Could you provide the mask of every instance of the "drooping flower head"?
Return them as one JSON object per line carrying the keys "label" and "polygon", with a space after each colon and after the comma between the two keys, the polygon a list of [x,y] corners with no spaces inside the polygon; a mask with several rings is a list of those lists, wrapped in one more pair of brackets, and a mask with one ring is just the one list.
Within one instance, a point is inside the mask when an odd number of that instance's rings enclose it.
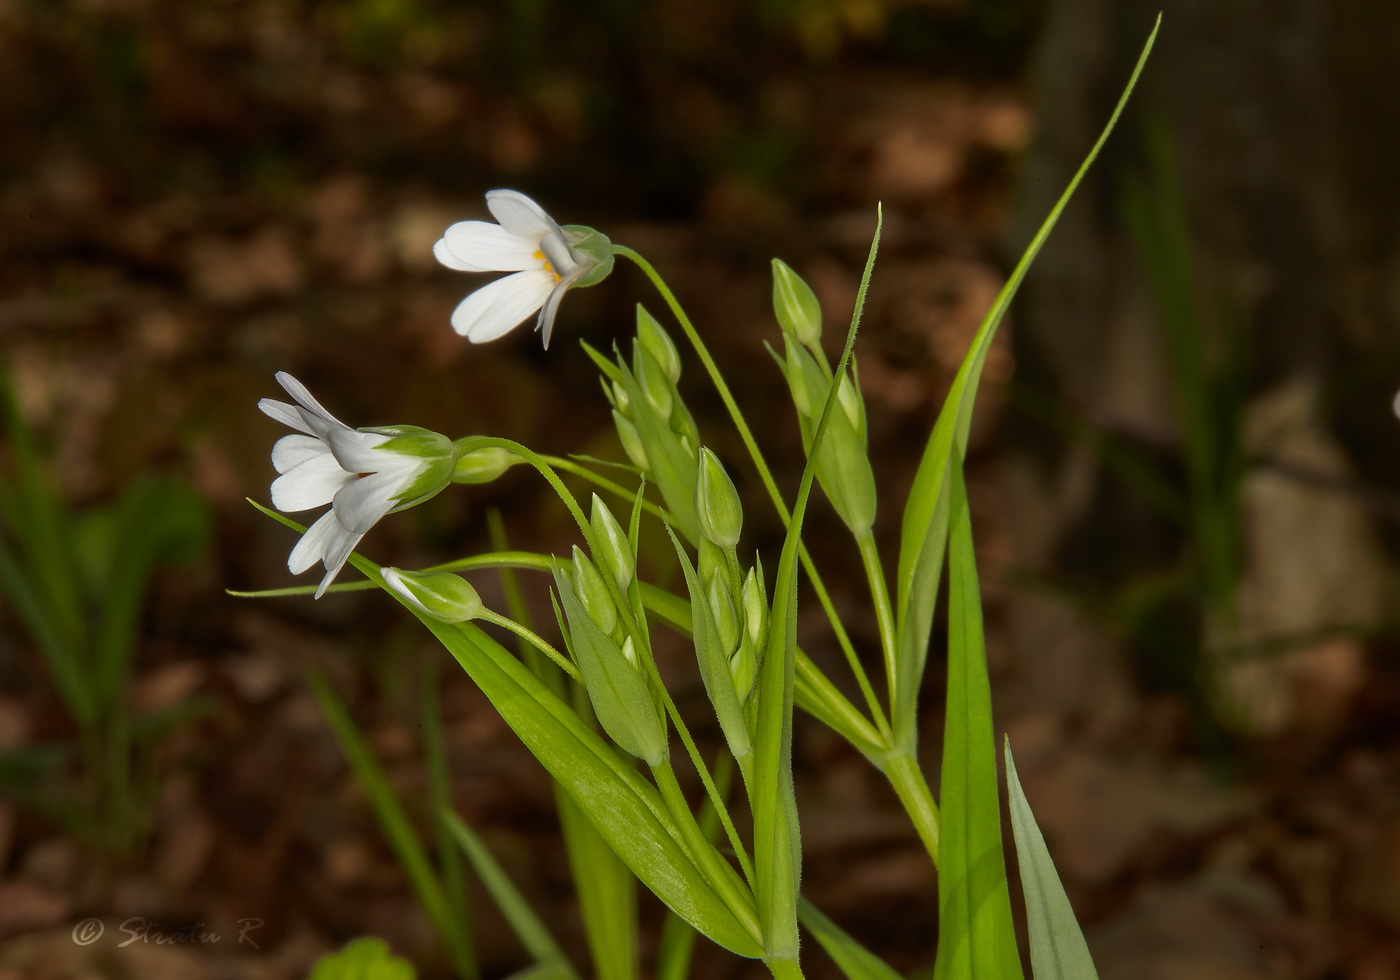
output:
{"label": "drooping flower head", "polygon": [[299,431],[283,437],[273,446],[272,461],[280,476],[271,484],[272,503],[279,511],[296,512],[330,504],[332,508],[311,525],[291,552],[287,567],[298,575],[320,560],[326,570],[315,597],[323,595],[365,533],[385,514],[410,507],[436,494],[449,483],[460,451],[447,437],[413,425],[352,429],[326,411],[302,384],[284,371],[275,376],[296,404],[265,398],[258,405],[266,415]]}
{"label": "drooping flower head", "polygon": [[596,230],[582,226],[559,226],[537,203],[518,191],[500,189],[486,193],[487,206],[498,223],[473,220],[455,222],[433,246],[437,261],[455,270],[471,272],[503,271],[512,273],[473,292],[456,307],[451,319],[454,330],[476,344],[500,338],[537,311],[536,328],[547,350],[559,304],[570,287],[594,285],[612,271],[613,257],[609,240]]}

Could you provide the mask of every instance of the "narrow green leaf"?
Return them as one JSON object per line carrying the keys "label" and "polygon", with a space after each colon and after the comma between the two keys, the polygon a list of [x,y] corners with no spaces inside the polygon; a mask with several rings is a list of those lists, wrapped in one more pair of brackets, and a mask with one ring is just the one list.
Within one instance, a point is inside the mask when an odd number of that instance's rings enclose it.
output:
{"label": "narrow green leaf", "polygon": [[828,953],[848,980],[902,980],[900,974],[864,947],[823,914],[807,898],[801,898],[799,906],[799,916],[802,924]]}
{"label": "narrow green leaf", "polygon": [[637,900],[636,878],[611,849],[568,793],[557,793],[557,807],[596,977],[600,980],[634,980],[638,972]]}
{"label": "narrow green leaf", "polygon": [[911,751],[915,743],[917,698],[927,656],[947,529],[948,474],[955,452],[959,461],[964,453],[982,369],[999,325],[1026,274],[1077,187],[1116,124],[1146,62],[1161,24],[1159,16],[1107,125],[1022,256],[985,317],[947,395],[920,462],[902,520],[896,592],[899,667],[896,678],[896,701],[892,707],[896,744]]}
{"label": "narrow green leaf", "polygon": [[987,670],[978,581],[966,495],[960,464],[952,468],[949,556],[949,634],[947,704],[941,787],[941,831],[939,867],[939,938],[934,980],[1018,980],[1022,976],[1013,923],[1003,852],[990,686]]}
{"label": "narrow green leaf", "polygon": [[427,667],[424,680],[422,715],[423,742],[429,778],[429,796],[433,813],[437,815],[434,825],[437,854],[442,873],[442,888],[461,946],[466,953],[468,974],[458,980],[477,980],[479,970],[473,938],[473,924],[461,856],[453,845],[450,830],[440,815],[451,810],[451,775],[447,755],[441,708],[440,685],[441,658],[435,657]]}
{"label": "narrow green leaf", "polygon": [[416,893],[448,949],[460,974],[466,977],[472,973],[471,953],[457,929],[449,906],[422,844],[398,798],[343,705],[320,674],[312,673],[307,676],[310,687],[332,727],[357,778],[369,797],[371,805],[391,846],[408,876]]}
{"label": "narrow green leaf", "polygon": [[1014,763],[1008,737],[1003,743],[1010,814],[1027,913],[1032,971],[1035,980],[1099,980],[1081,930],[1021,785]]}
{"label": "narrow green leaf", "polygon": [[569,977],[575,975],[567,957],[546,927],[474,830],[452,811],[446,810],[439,813],[444,825],[471,865],[478,879],[488,892],[528,954],[537,964],[561,967]]}
{"label": "narrow green leaf", "polygon": [[[752,906],[731,908],[716,895],[694,863],[655,788],[535,676],[487,634],[471,624],[445,624],[418,617],[456,659],[530,751],[575,800],[611,848],[657,897],[715,942],[740,955],[755,958],[763,955],[756,913]],[[366,576],[379,581],[376,565],[356,555],[351,559]]]}

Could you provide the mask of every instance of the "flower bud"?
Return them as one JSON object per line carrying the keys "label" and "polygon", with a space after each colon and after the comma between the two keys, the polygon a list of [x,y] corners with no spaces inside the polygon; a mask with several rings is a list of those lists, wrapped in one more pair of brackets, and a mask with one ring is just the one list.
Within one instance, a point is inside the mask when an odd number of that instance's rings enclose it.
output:
{"label": "flower bud", "polygon": [[741,701],[746,700],[752,691],[757,678],[761,658],[755,653],[756,648],[745,635],[738,649],[729,660],[729,671],[737,697]]}
{"label": "flower bud", "polygon": [[822,324],[820,305],[811,288],[785,263],[775,257],[772,261],[773,279],[773,307],[783,331],[805,345],[814,347],[820,343]]}
{"label": "flower bud", "polygon": [[629,458],[635,466],[644,471],[650,471],[649,463],[643,442],[635,426],[631,421],[615,409],[612,414],[617,431],[624,450]]}
{"label": "flower bud", "polygon": [[681,363],[678,351],[673,341],[657,320],[639,304],[637,308],[637,339],[646,350],[652,354],[670,382],[674,385],[679,381],[681,374]]}
{"label": "flower bud", "polygon": [[612,575],[620,592],[626,592],[635,574],[635,564],[630,541],[617,520],[598,495],[592,495],[592,505],[590,523],[597,540],[600,551],[596,558]]}
{"label": "flower bud", "polygon": [[716,576],[710,580],[707,598],[713,614],[722,652],[727,656],[738,648],[740,637],[740,630],[737,612],[732,598],[725,588],[720,576]]}
{"label": "flower bud", "polygon": [[742,590],[742,602],[745,628],[748,641],[756,648],[763,648],[767,625],[768,609],[766,594],[759,569],[751,568],[744,582]]}
{"label": "flower bud", "polygon": [[573,581],[574,587],[587,613],[604,633],[611,634],[617,625],[618,617],[616,606],[604,580],[598,570],[578,546],[574,546],[572,555]]}
{"label": "flower bud", "polygon": [[701,447],[695,495],[695,508],[701,532],[707,540],[722,548],[731,549],[737,545],[741,535],[743,519],[742,507],[736,489],[716,455],[709,448]]}
{"label": "flower bud", "polygon": [[478,617],[484,608],[477,591],[461,576],[446,572],[424,572],[406,571],[392,567],[384,567],[379,570],[386,585],[416,611],[437,620],[448,623],[464,622]]}
{"label": "flower bud", "polygon": [[522,462],[521,458],[509,450],[499,447],[486,447],[466,452],[457,459],[453,472],[452,482],[462,484],[482,484],[494,481],[513,465]]}
{"label": "flower bud", "polygon": [[647,348],[639,344],[634,350],[634,374],[647,402],[661,419],[669,422],[674,401],[673,392],[673,383],[667,376],[664,369]]}

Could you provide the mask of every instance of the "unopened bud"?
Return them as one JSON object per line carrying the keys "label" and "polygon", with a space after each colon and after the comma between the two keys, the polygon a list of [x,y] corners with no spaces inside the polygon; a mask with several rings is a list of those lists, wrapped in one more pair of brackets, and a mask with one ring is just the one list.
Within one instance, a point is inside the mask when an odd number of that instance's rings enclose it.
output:
{"label": "unopened bud", "polygon": [[629,458],[635,466],[644,471],[651,471],[643,442],[634,424],[619,411],[614,410],[612,416],[623,448]]}
{"label": "unopened bud", "polygon": [[667,376],[664,369],[648,349],[639,344],[634,351],[634,374],[647,402],[661,419],[669,421],[674,401],[673,390],[673,383]]}
{"label": "unopened bud", "polygon": [[573,585],[587,613],[604,633],[611,634],[617,625],[618,617],[616,607],[602,575],[578,546],[574,546],[572,555]]}
{"label": "unopened bud", "polygon": [[739,646],[740,634],[737,610],[731,596],[725,588],[720,576],[715,576],[710,583],[707,596],[709,605],[713,614],[718,635],[723,653],[728,656]]}
{"label": "unopened bud", "polygon": [[701,531],[705,538],[722,548],[731,549],[737,545],[741,535],[743,519],[742,507],[736,489],[718,458],[710,449],[701,447],[695,496],[695,507]]}
{"label": "unopened bud", "polygon": [[772,260],[773,278],[773,305],[776,316],[784,332],[794,337],[804,345],[815,346],[820,343],[822,325],[821,310],[816,296],[809,286],[785,263],[776,258]]}
{"label": "unopened bud", "polygon": [[453,482],[461,484],[482,484],[492,482],[504,473],[511,466],[521,462],[521,458],[509,450],[498,447],[484,447],[464,454],[457,459],[452,476]]}
{"label": "unopened bud", "polygon": [[464,622],[478,617],[484,609],[479,595],[472,585],[459,575],[446,572],[426,572],[406,571],[392,567],[382,567],[380,572],[387,586],[415,610],[434,619],[448,623]]}
{"label": "unopened bud", "polygon": [[673,341],[657,320],[639,304],[637,308],[637,339],[653,356],[671,383],[677,383],[681,375],[681,363],[678,351]]}
{"label": "unopened bud", "polygon": [[617,520],[596,492],[592,497],[590,524],[597,539],[599,552],[596,556],[599,561],[612,575],[620,592],[626,592],[635,574],[635,564],[629,539]]}
{"label": "unopened bud", "polygon": [[767,623],[768,609],[766,596],[759,570],[751,568],[744,582],[742,593],[742,601],[746,634],[750,643],[756,648],[761,647]]}

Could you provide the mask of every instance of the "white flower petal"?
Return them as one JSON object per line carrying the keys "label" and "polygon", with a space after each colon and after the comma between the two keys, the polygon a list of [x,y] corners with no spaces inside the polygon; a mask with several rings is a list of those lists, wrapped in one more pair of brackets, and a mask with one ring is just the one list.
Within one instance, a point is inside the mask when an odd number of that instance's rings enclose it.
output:
{"label": "white flower petal", "polygon": [[394,467],[397,461],[406,458],[394,453],[381,451],[376,448],[393,438],[381,433],[368,433],[355,430],[337,430],[327,434],[326,441],[340,466],[353,474],[372,473]]}
{"label": "white flower petal", "polygon": [[336,494],[333,503],[333,510],[339,522],[349,531],[362,535],[398,503],[392,496],[407,486],[409,474],[397,472],[380,472],[356,479]]}
{"label": "white flower petal", "polygon": [[301,574],[323,558],[328,541],[346,532],[331,509],[308,528],[291,552],[288,563],[289,570],[294,574]]}
{"label": "white flower petal", "polygon": [[332,583],[364,535],[345,531],[327,544],[323,561],[326,572],[313,598],[320,598]]}
{"label": "white flower petal", "polygon": [[542,306],[555,286],[556,277],[551,273],[542,269],[515,273],[497,280],[474,292],[461,302],[452,315],[452,325],[457,332],[475,343],[487,342],[503,336]]}
{"label": "white flower petal", "polygon": [[540,250],[552,269],[561,276],[567,277],[583,268],[579,257],[568,244],[563,234],[558,232],[553,232],[540,239]]}
{"label": "white flower petal", "polygon": [[278,382],[298,404],[302,410],[302,416],[315,433],[319,434],[320,428],[314,424],[312,416],[335,428],[348,429],[349,427],[332,415],[320,404],[303,384],[286,372],[278,372],[275,377]]}
{"label": "white flower petal", "polygon": [[271,486],[271,496],[274,507],[283,512],[296,512],[329,504],[340,490],[357,477],[355,473],[344,470],[330,452],[324,452],[302,462],[275,480]]}
{"label": "white flower petal", "polygon": [[521,238],[499,225],[481,221],[462,221],[449,226],[442,237],[434,246],[434,254],[440,263],[453,269],[471,272],[498,271],[518,271],[542,267],[543,259],[538,255],[539,249],[536,238]]}
{"label": "white flower petal", "polygon": [[543,347],[547,350],[551,339],[553,326],[559,305],[564,295],[587,270],[586,266],[580,266],[571,274],[561,279],[554,287],[543,306],[537,319],[536,329],[542,332],[542,339]]}
{"label": "white flower petal", "polygon": [[285,473],[301,463],[317,455],[329,453],[329,447],[323,441],[312,436],[295,434],[284,436],[275,443],[272,452],[272,461],[275,468],[279,473]]}
{"label": "white flower petal", "polygon": [[514,190],[499,189],[490,191],[486,195],[487,207],[503,228],[512,234],[532,242],[537,242],[552,232],[563,236],[557,224],[539,205],[526,195]]}
{"label": "white flower petal", "polygon": [[270,398],[262,398],[258,404],[259,409],[274,420],[305,433],[312,434],[312,429],[305,423],[301,411],[293,405]]}

